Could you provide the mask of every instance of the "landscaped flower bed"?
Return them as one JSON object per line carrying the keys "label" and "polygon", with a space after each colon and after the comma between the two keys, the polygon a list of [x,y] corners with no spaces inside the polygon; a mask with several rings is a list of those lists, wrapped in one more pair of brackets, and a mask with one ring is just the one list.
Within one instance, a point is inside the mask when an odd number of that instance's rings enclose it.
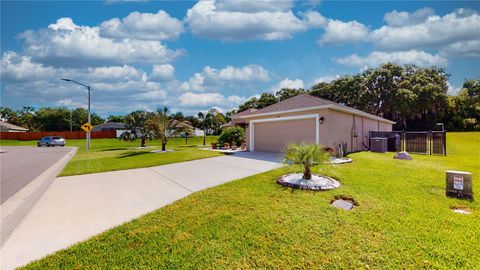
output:
{"label": "landscaped flower bed", "polygon": [[277,183],[283,186],[308,190],[318,190],[316,191],[334,189],[340,187],[340,183],[336,180],[328,176],[316,175],[313,174],[310,180],[304,179],[302,173],[293,173],[291,174],[283,175],[277,178]]}

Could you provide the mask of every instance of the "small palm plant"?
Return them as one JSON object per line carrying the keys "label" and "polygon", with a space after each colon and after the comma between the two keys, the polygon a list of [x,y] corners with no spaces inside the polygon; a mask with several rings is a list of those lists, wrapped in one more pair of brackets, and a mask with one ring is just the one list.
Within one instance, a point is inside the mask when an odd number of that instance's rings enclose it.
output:
{"label": "small palm plant", "polygon": [[324,150],[323,146],[319,144],[310,144],[304,142],[300,143],[291,143],[286,146],[283,153],[283,159],[284,163],[289,164],[295,164],[304,166],[303,178],[307,180],[311,180],[312,176],[311,167],[317,165],[322,165],[326,161],[328,161],[330,156],[328,152]]}

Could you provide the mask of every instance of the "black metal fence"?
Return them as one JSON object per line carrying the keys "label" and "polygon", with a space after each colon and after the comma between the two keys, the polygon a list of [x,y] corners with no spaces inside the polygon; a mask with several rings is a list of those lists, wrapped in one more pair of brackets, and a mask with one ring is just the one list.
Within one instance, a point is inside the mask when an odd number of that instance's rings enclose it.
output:
{"label": "black metal fence", "polygon": [[446,155],[446,131],[428,131],[416,132],[394,131],[390,132],[378,131],[370,131],[370,138],[380,137],[387,138],[388,145],[387,147],[388,151],[398,152],[399,151],[404,151],[421,154],[440,155]]}

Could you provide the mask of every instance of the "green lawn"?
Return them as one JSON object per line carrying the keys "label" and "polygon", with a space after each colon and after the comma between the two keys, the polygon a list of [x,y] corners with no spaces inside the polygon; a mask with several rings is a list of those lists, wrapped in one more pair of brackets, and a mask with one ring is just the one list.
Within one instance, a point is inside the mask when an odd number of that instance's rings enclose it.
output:
{"label": "green lawn", "polygon": [[[67,165],[59,176],[66,176],[126,169],[138,168],[161,165],[223,155],[220,153],[198,149],[203,143],[203,137],[194,137],[187,140],[188,145],[183,138],[170,138],[166,148],[175,150],[174,152],[162,153],[152,153],[151,150],[161,150],[160,141],[151,141],[146,144],[149,146],[158,146],[155,148],[137,149],[140,145],[140,141],[128,142],[121,141],[117,139],[92,139],[90,152],[85,149],[85,140],[67,140],[68,146],[75,146],[80,148],[77,153]],[[15,146],[28,145],[36,146],[36,141],[20,141],[7,140],[0,141],[1,145],[13,145]],[[212,141],[218,138],[215,136],[207,136],[207,146]]]}
{"label": "green lawn", "polygon": [[[325,173],[340,180],[343,185],[339,189],[325,192],[299,191],[281,187],[275,183],[275,178],[293,168],[280,169],[232,182],[197,193],[151,213],[28,265],[27,269],[130,269],[152,268],[156,269],[253,268],[303,268],[346,269],[359,268],[390,269],[409,268],[478,269],[480,260],[480,203],[448,198],[444,195],[445,169],[467,170],[474,174],[474,192],[480,196],[480,133],[448,133],[448,157],[413,155],[414,161],[392,160],[393,153],[381,154],[364,152],[351,155],[354,163],[327,168]],[[352,212],[333,208],[329,204],[335,195],[350,195],[360,204]],[[472,210],[472,215],[463,215],[452,212],[451,207],[462,207]]]}

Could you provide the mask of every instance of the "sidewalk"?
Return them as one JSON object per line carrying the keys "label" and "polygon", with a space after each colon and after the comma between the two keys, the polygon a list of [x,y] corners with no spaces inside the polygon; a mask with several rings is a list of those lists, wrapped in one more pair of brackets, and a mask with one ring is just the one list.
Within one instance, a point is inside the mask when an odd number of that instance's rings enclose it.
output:
{"label": "sidewalk", "polygon": [[243,152],[233,155],[217,157],[148,168],[109,172],[57,178],[11,235],[1,250],[1,269],[12,269],[89,238],[104,231],[171,203],[197,191],[280,167],[279,157],[275,154]]}

